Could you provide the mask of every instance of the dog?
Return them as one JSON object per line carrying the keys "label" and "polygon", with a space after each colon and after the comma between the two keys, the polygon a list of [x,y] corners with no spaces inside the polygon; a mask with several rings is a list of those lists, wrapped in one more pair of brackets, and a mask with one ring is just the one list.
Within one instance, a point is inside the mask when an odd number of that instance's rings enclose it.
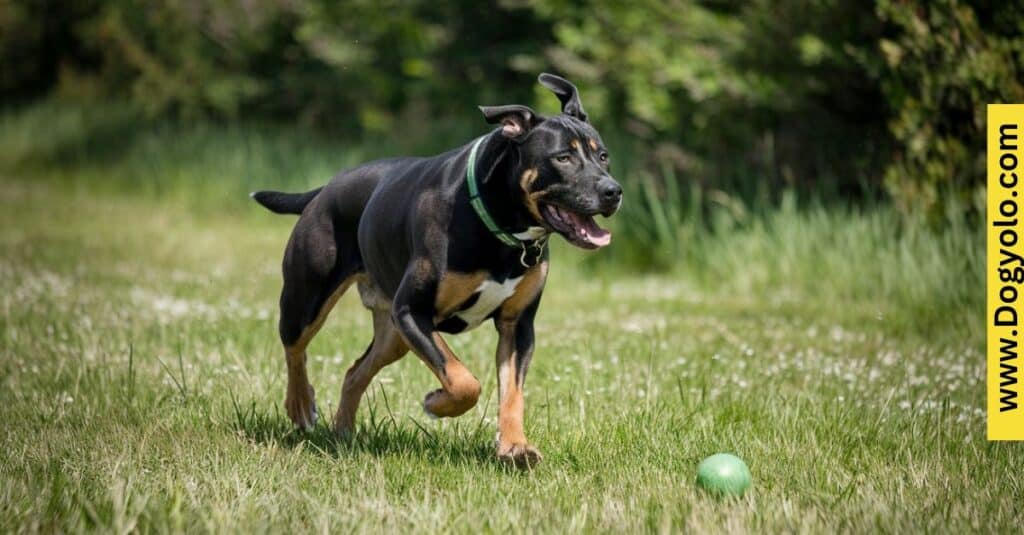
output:
{"label": "dog", "polygon": [[575,246],[591,250],[609,245],[612,235],[593,220],[596,215],[611,217],[621,206],[623,190],[609,172],[608,151],[584,110],[576,86],[561,77],[545,73],[538,80],[561,100],[561,114],[545,118],[525,105],[479,106],[486,121],[497,126],[492,132],[449,152],[426,158],[403,157],[376,161],[339,173],[325,186],[305,193],[253,192],[254,200],[275,213],[300,215],[284,251],[279,331],[287,366],[286,413],[299,428],[311,429],[319,416],[306,369],[306,349],[336,302],[354,283],[373,320],[373,342],[346,373],[333,426],[341,437],[354,431],[356,411],[364,392],[377,372],[412,350],[437,377],[441,387],[427,394],[422,407],[431,417],[456,417],[475,406],[481,391],[480,383],[449,348],[441,334],[466,332],[489,318],[499,332],[496,356],[499,399],[497,458],[520,467],[533,467],[543,457],[524,435],[524,383],[534,348],[534,321],[548,273],[550,235],[558,234]]}

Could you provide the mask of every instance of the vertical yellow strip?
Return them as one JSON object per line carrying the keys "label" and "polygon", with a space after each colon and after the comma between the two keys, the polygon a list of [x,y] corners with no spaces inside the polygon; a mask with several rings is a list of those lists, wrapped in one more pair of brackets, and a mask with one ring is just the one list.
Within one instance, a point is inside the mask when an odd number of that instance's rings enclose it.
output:
{"label": "vertical yellow strip", "polygon": [[1021,233],[1024,212],[1021,208],[1024,186],[1024,104],[990,104],[987,109],[987,305],[986,327],[987,333],[987,434],[989,440],[1024,440],[1024,400],[1021,383],[1024,364],[1020,343],[1024,330],[1024,239]]}

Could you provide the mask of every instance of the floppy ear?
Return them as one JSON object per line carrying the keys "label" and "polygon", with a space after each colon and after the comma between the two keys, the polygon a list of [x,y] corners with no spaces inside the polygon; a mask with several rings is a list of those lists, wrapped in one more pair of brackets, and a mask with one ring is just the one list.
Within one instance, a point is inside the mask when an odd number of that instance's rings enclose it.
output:
{"label": "floppy ear", "polygon": [[531,108],[521,105],[506,105],[502,106],[478,106],[488,123],[497,124],[502,123],[502,133],[505,137],[516,139],[527,133],[543,120]]}
{"label": "floppy ear", "polygon": [[572,83],[565,79],[555,75],[547,73],[543,73],[539,75],[538,80],[542,85],[556,94],[562,104],[562,112],[585,122],[587,121],[587,115],[580,102],[578,89]]}

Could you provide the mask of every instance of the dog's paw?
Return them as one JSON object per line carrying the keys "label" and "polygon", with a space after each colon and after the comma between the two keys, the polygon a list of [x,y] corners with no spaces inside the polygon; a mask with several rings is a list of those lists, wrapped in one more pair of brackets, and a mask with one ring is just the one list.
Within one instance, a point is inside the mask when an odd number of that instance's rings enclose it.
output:
{"label": "dog's paw", "polygon": [[319,417],[318,410],[315,401],[315,393],[312,386],[308,386],[308,395],[294,395],[290,392],[286,399],[284,404],[289,417],[298,429],[304,431],[310,431],[314,429]]}
{"label": "dog's paw", "polygon": [[341,402],[336,413],[333,423],[333,429],[334,433],[338,438],[347,439],[355,435],[355,412],[344,404],[344,402]]}
{"label": "dog's paw", "polygon": [[333,431],[336,438],[346,441],[352,440],[355,436],[355,425],[346,425],[340,424],[336,421],[333,426]]}
{"label": "dog's paw", "polygon": [[497,448],[497,454],[500,461],[514,466],[520,469],[531,469],[535,467],[542,461],[543,457],[539,450],[529,444],[523,443],[512,443],[508,444],[499,444]]}
{"label": "dog's paw", "polygon": [[427,417],[432,420],[436,420],[441,417],[437,414],[432,412],[431,408],[436,401],[436,398],[444,393],[444,391],[440,389],[430,392],[426,395],[422,404],[423,410]]}
{"label": "dog's paw", "polygon": [[449,390],[437,389],[427,394],[424,399],[423,406],[426,413],[434,418],[460,416],[472,408],[477,403],[480,392],[480,383],[474,378],[470,376]]}

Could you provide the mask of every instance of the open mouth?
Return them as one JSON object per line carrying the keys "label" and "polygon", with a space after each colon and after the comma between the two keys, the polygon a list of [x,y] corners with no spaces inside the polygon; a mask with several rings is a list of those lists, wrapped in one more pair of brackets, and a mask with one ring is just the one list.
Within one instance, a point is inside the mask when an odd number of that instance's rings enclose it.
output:
{"label": "open mouth", "polygon": [[587,249],[597,249],[608,245],[611,241],[611,232],[599,226],[592,216],[576,212],[550,204],[543,204],[541,210],[543,217],[550,226],[574,245]]}

